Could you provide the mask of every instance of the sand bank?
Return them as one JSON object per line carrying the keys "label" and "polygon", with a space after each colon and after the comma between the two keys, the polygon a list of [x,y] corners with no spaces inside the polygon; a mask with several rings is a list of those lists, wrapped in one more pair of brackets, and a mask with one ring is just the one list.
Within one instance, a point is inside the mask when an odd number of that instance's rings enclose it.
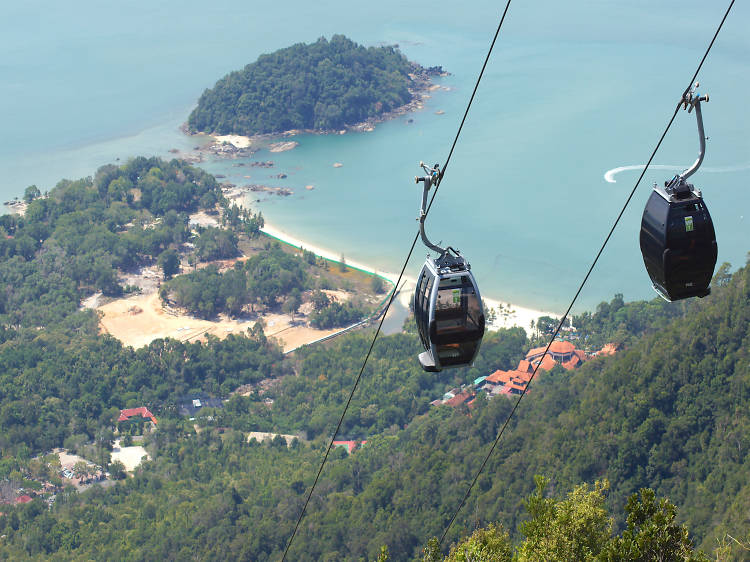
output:
{"label": "sand bank", "polygon": [[219,143],[227,142],[231,144],[237,148],[246,148],[251,147],[252,141],[249,137],[240,135],[231,135],[213,135],[213,138]]}
{"label": "sand bank", "polygon": [[[489,330],[516,326],[524,328],[529,333],[532,321],[536,322],[540,316],[560,317],[555,313],[516,305],[484,295],[483,299],[487,305],[496,311],[496,317],[494,322],[488,326]],[[262,231],[268,235],[296,247],[303,248],[329,260],[338,262],[341,254],[303,241],[273,225],[266,223]],[[366,272],[379,275],[394,284],[398,281],[398,273],[377,270],[360,262],[346,258],[346,265]],[[402,285],[398,300],[403,306],[408,307],[414,290],[416,286],[416,278],[406,275],[400,280]]]}
{"label": "sand bank", "polygon": [[[244,333],[256,323],[257,319],[230,319],[221,315],[218,320],[206,320],[198,318],[184,312],[163,307],[157,292],[115,300],[96,309],[102,313],[100,324],[102,329],[127,345],[136,349],[148,345],[152,340],[169,337],[185,342],[192,342],[204,339],[209,334],[222,339],[231,334]],[[320,330],[292,321],[287,314],[265,314],[260,316],[265,324],[265,335],[278,339],[285,352],[332,334],[339,330]]]}

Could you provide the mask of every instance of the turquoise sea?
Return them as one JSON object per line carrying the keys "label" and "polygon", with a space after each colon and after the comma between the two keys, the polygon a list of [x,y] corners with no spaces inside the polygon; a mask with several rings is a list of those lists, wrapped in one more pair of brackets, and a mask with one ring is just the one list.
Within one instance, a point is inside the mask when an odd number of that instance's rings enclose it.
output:
{"label": "turquoise sea", "polygon": [[[49,190],[58,179],[92,175],[98,166],[137,155],[169,156],[169,148],[188,149],[198,143],[178,131],[201,92],[224,74],[278,48],[340,32],[365,45],[395,44],[411,59],[426,65],[442,65],[449,73],[421,111],[377,126],[371,133],[296,137],[301,146],[283,154],[257,153],[255,159],[276,161],[274,170],[234,167],[232,161],[206,162],[205,168],[238,184],[255,183],[292,187],[292,197],[266,197],[257,204],[269,222],[293,235],[384,270],[398,271],[413,237],[420,194],[413,181],[419,160],[443,163],[505,3],[480,0],[467,4],[439,1],[356,3],[339,1],[264,3],[226,0],[104,3],[87,0],[65,3],[33,0],[6,6],[0,24],[0,198],[19,197],[30,183]],[[470,260],[484,294],[534,308],[564,311],[639,173],[628,169],[606,182],[604,175],[610,169],[645,163],[722,16],[728,2],[612,0],[558,2],[514,0],[428,222],[430,236],[461,249]],[[746,104],[750,74],[750,6],[737,2],[698,79],[712,98],[703,108],[708,145],[703,167],[692,179],[702,190],[716,225],[720,260],[742,265],[750,248],[750,117]],[[640,217],[652,183],[670,178],[677,170],[655,169],[647,175],[579,300],[579,311],[621,292],[628,299],[653,297],[637,244]],[[654,163],[686,167],[696,158],[698,143],[694,116],[681,111]],[[426,251],[419,249],[407,271],[415,276]],[[287,172],[285,181],[269,175]]]}

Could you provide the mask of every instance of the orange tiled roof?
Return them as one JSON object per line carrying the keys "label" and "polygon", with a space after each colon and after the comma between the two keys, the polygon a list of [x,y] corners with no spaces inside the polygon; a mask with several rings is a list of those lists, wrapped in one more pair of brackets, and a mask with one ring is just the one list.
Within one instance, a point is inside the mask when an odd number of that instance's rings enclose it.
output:
{"label": "orange tiled roof", "polygon": [[140,407],[138,408],[133,408],[121,410],[120,415],[117,421],[127,421],[131,417],[140,415],[141,417],[151,419],[152,422],[156,424],[157,421],[154,415],[145,407]]}
{"label": "orange tiled roof", "polygon": [[526,360],[530,360],[543,354],[546,348],[547,347],[539,347],[537,348],[533,348],[528,351],[526,355]]}
{"label": "orange tiled roof", "polygon": [[546,355],[542,361],[540,365],[540,369],[547,370],[551,370],[557,363],[548,355]]}
{"label": "orange tiled roof", "polygon": [[574,356],[570,360],[563,363],[562,364],[563,367],[568,370],[571,370],[578,366],[581,362],[580,358],[576,355],[572,355]]}
{"label": "orange tiled roof", "polygon": [[512,372],[508,371],[497,370],[486,378],[484,382],[489,382],[495,384],[504,383],[509,381],[511,376]]}
{"label": "orange tiled roof", "polygon": [[617,346],[612,343],[608,343],[604,345],[604,347],[600,350],[599,354],[608,355],[614,355],[617,351]]}
{"label": "orange tiled roof", "polygon": [[519,363],[517,370],[519,371],[523,371],[528,372],[533,371],[533,367],[530,361],[523,359],[525,360],[520,360]]}
{"label": "orange tiled roof", "polygon": [[565,354],[573,352],[575,350],[575,346],[571,342],[565,341],[553,341],[550,347],[550,352],[561,354]]}
{"label": "orange tiled roof", "polygon": [[522,381],[522,382],[526,383],[530,380],[532,376],[531,372],[518,371],[514,371],[513,373],[512,380]]}
{"label": "orange tiled roof", "polygon": [[461,404],[473,396],[473,392],[465,391],[459,394],[454,397],[444,402],[444,404],[453,407],[455,407]]}

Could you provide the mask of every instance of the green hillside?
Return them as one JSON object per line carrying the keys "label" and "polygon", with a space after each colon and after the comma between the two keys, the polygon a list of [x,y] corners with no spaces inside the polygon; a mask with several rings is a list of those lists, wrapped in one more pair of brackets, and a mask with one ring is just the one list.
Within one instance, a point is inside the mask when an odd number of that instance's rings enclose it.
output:
{"label": "green hillside", "polygon": [[[0,559],[48,558],[67,559],[276,559],[285,545],[373,334],[366,330],[286,356],[258,329],[245,335],[186,344],[166,338],[136,351],[99,332],[96,313],[79,309],[80,300],[96,291],[117,296],[134,289],[120,283],[121,272],[146,265],[168,269],[161,257],[193,241],[199,254],[202,236],[218,248],[217,232],[189,230],[189,212],[223,210],[230,252],[236,252],[235,238],[256,235],[259,218],[229,207],[213,177],[178,161],[136,158],[121,166],[103,166],[92,178],[61,182],[45,196],[30,188],[27,214],[0,217],[0,454]],[[607,480],[606,510],[614,518],[610,537],[625,537],[627,501],[644,487],[677,506],[677,525],[685,524],[695,544],[709,554],[720,543],[735,550],[722,559],[741,560],[744,552],[735,540],[750,540],[750,266],[733,273],[723,265],[715,277],[711,297],[671,304],[660,301],[624,303],[620,296],[575,319],[582,342],[618,341],[624,348],[614,356],[592,359],[573,372],[558,368],[539,374],[449,534],[449,542],[458,541],[478,527],[500,522],[516,549],[529,537],[524,499],[534,492],[534,475],[547,476],[550,496],[563,497],[584,485]],[[338,437],[368,442],[350,455],[337,448],[325,469],[292,552],[292,560],[374,559],[385,544],[395,561],[418,556],[430,536],[440,536],[513,403],[503,397],[476,401],[473,409],[429,405],[447,390],[498,369],[512,369],[532,344],[520,328],[488,333],[474,368],[425,374],[414,360],[420,346],[414,332],[380,338]],[[151,459],[127,478],[110,459],[114,426],[120,408],[148,405],[159,419],[158,429],[143,438]],[[59,471],[46,453],[61,445],[111,469],[122,481],[78,493],[71,487],[60,489],[49,507],[42,483],[61,484]],[[278,281],[258,273],[311,266],[299,255],[291,259],[272,244],[234,273],[269,286],[252,298],[293,292],[291,272]],[[224,398],[190,419],[177,407],[188,392]],[[262,445],[246,439],[250,430],[300,435],[288,448],[281,436]],[[185,276],[205,288],[234,278],[209,271],[210,281]],[[22,492],[30,501],[13,505]]]}
{"label": "green hillside", "polygon": [[[677,317],[659,322],[657,310],[675,311],[673,305],[611,302],[596,320],[606,328],[640,310],[656,315],[656,329],[629,340],[626,352],[590,361],[572,373],[557,368],[538,377],[447,538],[454,542],[477,527],[499,521],[517,542],[519,524],[527,517],[522,501],[534,490],[534,474],[547,475],[549,493],[561,498],[581,484],[607,479],[606,509],[614,518],[612,533],[623,536],[626,499],[646,486],[678,506],[677,524],[686,524],[696,544],[710,554],[725,534],[748,540],[750,385],[750,269],[746,267],[715,285],[712,297],[679,305]],[[37,499],[0,520],[0,534],[8,535],[0,556],[57,555],[61,558],[130,558],[277,559],[292,528],[367,343],[367,333],[350,336],[331,346],[311,350],[291,362],[294,372],[266,395],[276,401],[270,409],[258,395],[234,398],[223,410],[209,411],[198,421],[207,428],[196,436],[191,423],[170,417],[146,441],[154,459],[113,489],[63,494],[50,512]],[[472,410],[428,407],[425,401],[457,381],[476,375],[470,370],[426,376],[414,367],[415,337],[402,334],[381,339],[341,437],[368,437],[367,445],[349,456],[337,448],[327,466],[291,553],[293,560],[374,559],[386,544],[394,561],[418,556],[430,536],[439,536],[513,403],[499,397]],[[481,369],[508,368],[519,355],[514,332],[503,331],[490,338],[480,360]],[[297,442],[289,449],[278,439],[263,445],[246,442],[242,432],[250,430],[293,430],[308,426],[310,443]],[[180,360],[173,354],[169,368],[180,370]],[[742,560],[739,546],[726,560]],[[20,470],[31,461],[15,460]]]}
{"label": "green hillside", "polygon": [[188,120],[190,130],[210,133],[251,135],[299,129],[337,129],[379,116],[411,101],[412,95],[409,90],[412,84],[409,74],[420,68],[411,63],[394,47],[364,47],[341,35],[334,35],[329,41],[323,37],[313,44],[297,44],[259,57],[257,61],[220,79],[213,88],[203,93]]}

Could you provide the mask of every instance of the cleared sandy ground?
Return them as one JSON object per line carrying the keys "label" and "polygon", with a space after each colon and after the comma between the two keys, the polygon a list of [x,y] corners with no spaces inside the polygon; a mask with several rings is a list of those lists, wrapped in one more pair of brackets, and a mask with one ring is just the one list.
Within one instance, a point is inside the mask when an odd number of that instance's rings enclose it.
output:
{"label": "cleared sandy ground", "polygon": [[70,453],[65,450],[61,450],[61,451],[57,453],[61,464],[61,468],[65,468],[72,469],[76,463],[82,461],[89,466],[94,466],[94,463],[77,455]]}
{"label": "cleared sandy ground", "polygon": [[249,432],[247,435],[247,440],[248,442],[254,439],[260,442],[267,440],[271,440],[278,435],[285,439],[288,448],[295,438],[299,440],[299,437],[295,435],[285,434],[280,434],[264,432]]}
{"label": "cleared sandy ground", "polygon": [[[138,348],[148,345],[153,340],[168,337],[182,341],[195,341],[205,338],[207,333],[223,339],[229,334],[239,334],[254,326],[257,319],[250,320],[221,318],[217,321],[210,321],[201,319],[163,307],[157,293],[151,293],[117,300],[96,308],[102,313],[101,328],[127,345]],[[288,351],[334,333],[339,330],[317,330],[301,324],[292,325],[289,315],[269,314],[261,317],[265,324],[265,335],[279,340],[284,350]]]}
{"label": "cleared sandy ground", "polygon": [[141,446],[119,447],[119,440],[115,440],[114,447],[111,456],[112,461],[121,461],[127,471],[132,472],[135,468],[141,464],[143,457],[150,458],[145,449]]}

